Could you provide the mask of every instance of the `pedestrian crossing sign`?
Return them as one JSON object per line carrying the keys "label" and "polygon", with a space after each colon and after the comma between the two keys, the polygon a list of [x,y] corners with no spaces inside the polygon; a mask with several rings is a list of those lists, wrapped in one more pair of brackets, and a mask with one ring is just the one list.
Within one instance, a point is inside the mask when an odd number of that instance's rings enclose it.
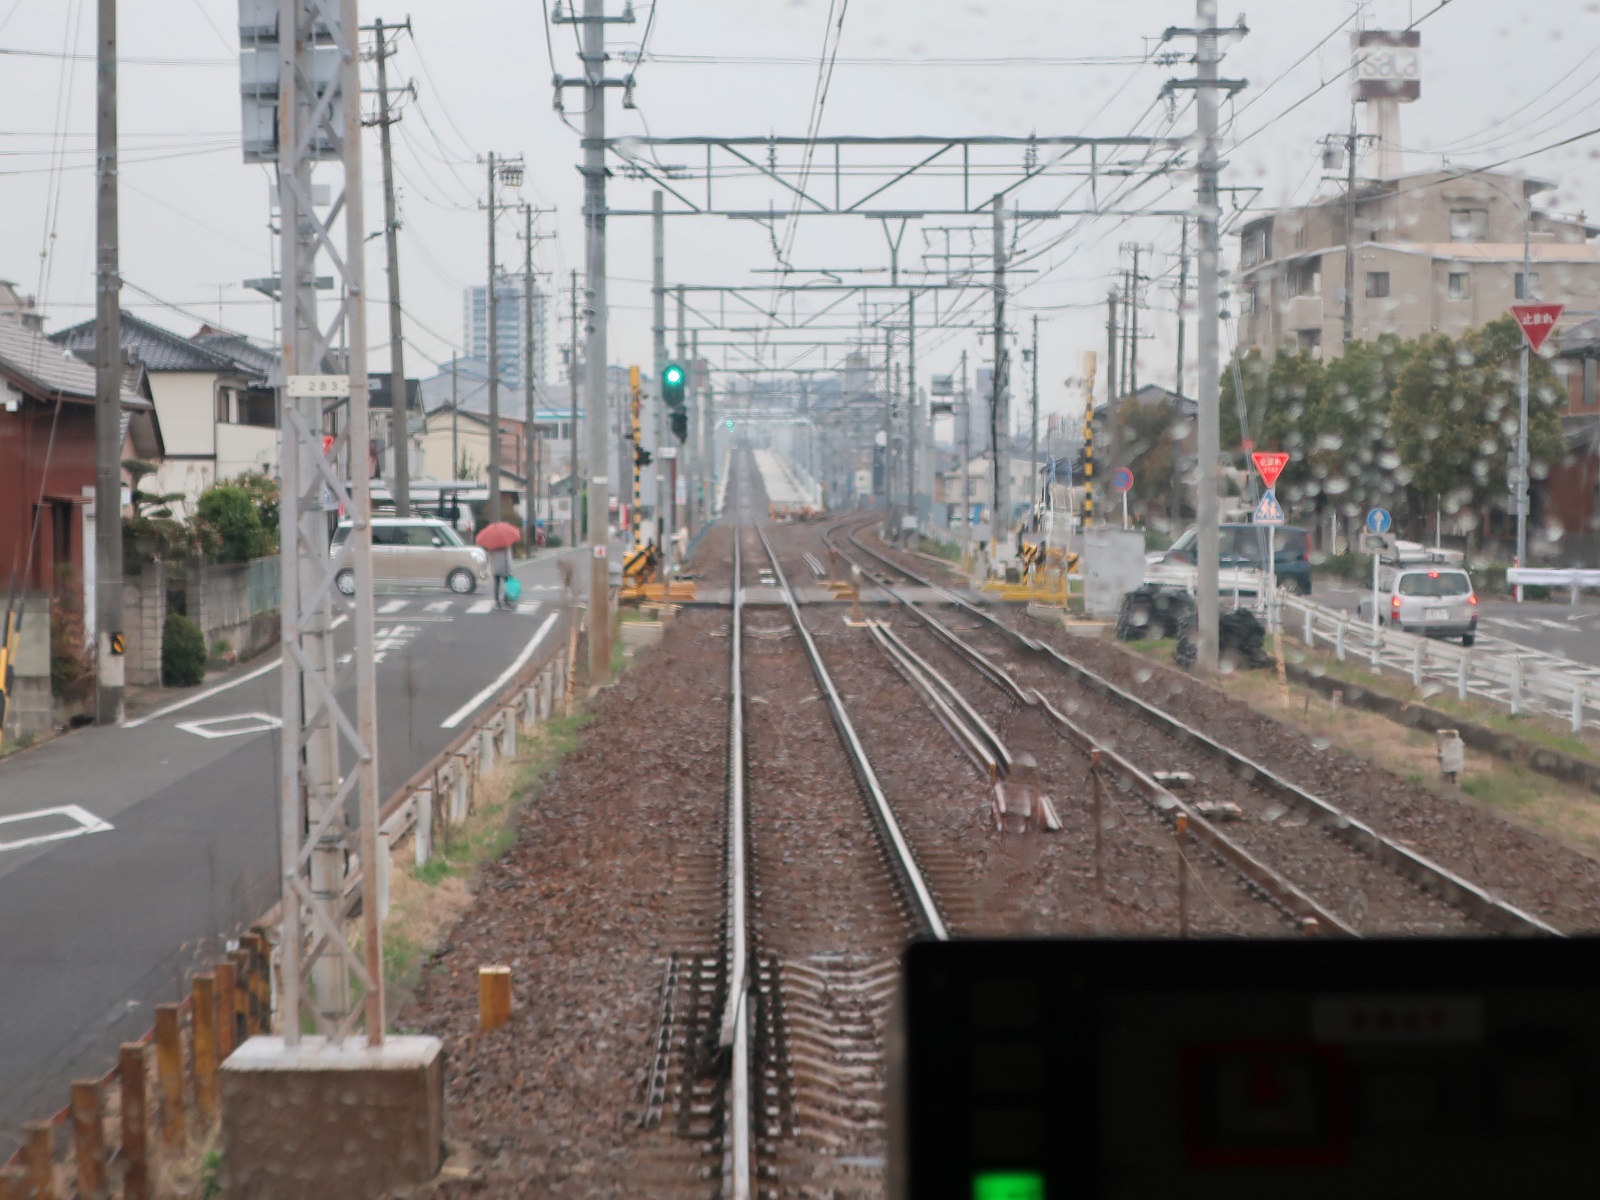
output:
{"label": "pedestrian crossing sign", "polygon": [[1279,526],[1284,525],[1286,520],[1284,511],[1277,500],[1273,491],[1269,488],[1263,494],[1254,511],[1253,520],[1254,524]]}

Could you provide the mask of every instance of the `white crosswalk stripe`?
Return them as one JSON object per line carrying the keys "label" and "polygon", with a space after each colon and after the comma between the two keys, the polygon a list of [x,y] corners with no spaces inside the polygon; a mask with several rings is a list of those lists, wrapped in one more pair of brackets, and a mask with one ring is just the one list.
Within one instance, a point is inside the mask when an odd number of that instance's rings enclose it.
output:
{"label": "white crosswalk stripe", "polygon": [[491,599],[485,599],[473,603],[467,608],[467,613],[473,615],[487,613],[494,609],[494,601]]}
{"label": "white crosswalk stripe", "polygon": [[520,615],[532,615],[538,612],[542,606],[542,602],[536,601],[520,601],[517,605],[516,611]]}
{"label": "white crosswalk stripe", "polygon": [[424,611],[431,613],[440,613],[447,612],[451,609],[452,601],[448,600],[441,600],[427,604]]}
{"label": "white crosswalk stripe", "polygon": [[395,599],[387,602],[380,606],[376,611],[380,614],[391,614],[396,613],[404,609],[410,601],[403,599]]}

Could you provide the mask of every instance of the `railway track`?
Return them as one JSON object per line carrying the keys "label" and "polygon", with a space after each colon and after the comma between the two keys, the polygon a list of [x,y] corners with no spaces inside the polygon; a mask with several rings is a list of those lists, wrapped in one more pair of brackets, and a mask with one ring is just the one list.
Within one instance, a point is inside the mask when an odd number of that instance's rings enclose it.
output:
{"label": "railway track", "polygon": [[[1353,817],[1253,760],[1000,621],[995,616],[872,548],[859,537],[859,526],[836,525],[824,538],[917,621],[906,642],[936,663],[980,679],[981,708],[1034,710],[1063,738],[1109,765],[1125,793],[1142,799],[1171,823],[1181,817],[1193,836],[1308,929],[1335,935],[1496,932],[1556,935],[1558,930]],[[947,607],[944,621],[905,595],[905,581],[934,592]],[[1194,785],[1178,793],[1156,779],[1157,770],[1191,778]],[[838,543],[841,530],[848,536],[848,549]]]}
{"label": "railway track", "polygon": [[[725,987],[718,1041],[729,1067],[722,1101],[723,1197],[880,1196],[884,1191],[884,1036],[901,947],[912,934],[946,935],[946,923],[893,814],[771,546],[749,518],[750,487],[741,486],[734,501],[726,868]],[[786,605],[753,609],[744,603],[749,564],[763,560]]]}

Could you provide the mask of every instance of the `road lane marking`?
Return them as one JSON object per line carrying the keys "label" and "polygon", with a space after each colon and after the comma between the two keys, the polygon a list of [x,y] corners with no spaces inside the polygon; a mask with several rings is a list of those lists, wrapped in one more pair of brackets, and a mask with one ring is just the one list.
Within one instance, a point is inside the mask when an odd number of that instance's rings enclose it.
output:
{"label": "road lane marking", "polygon": [[518,601],[516,612],[520,615],[532,615],[538,612],[542,606],[542,602],[538,601]]}
{"label": "road lane marking", "polygon": [[[124,723],[124,728],[137,728],[157,719],[195,704],[259,677],[281,666],[281,657],[241,676],[154,711],[142,717]],[[330,629],[337,629],[348,622],[349,614],[342,614],[332,622]]]}
{"label": "road lane marking", "polygon": [[502,689],[531,658],[544,638],[557,621],[559,614],[551,613],[516,658],[496,679],[440,724],[442,729],[453,729]]}
{"label": "road lane marking", "polygon": [[452,602],[448,600],[442,600],[429,603],[425,607],[424,611],[430,613],[441,613],[450,611]]}
{"label": "road lane marking", "polygon": [[[264,732],[281,727],[281,719],[263,712],[251,712],[188,722],[177,723],[176,728],[209,740],[214,740],[253,733]],[[241,723],[238,727],[222,728],[236,722]]]}
{"label": "road lane marking", "polygon": [[0,852],[81,836],[86,834],[112,830],[111,825],[76,805],[65,805],[0,818],[0,827],[21,822],[46,819],[52,817],[65,817],[74,827],[50,833],[8,841],[0,840]]}
{"label": "road lane marking", "polygon": [[473,603],[466,611],[471,615],[484,614],[490,612],[495,606],[495,602],[491,599],[485,599]]}
{"label": "road lane marking", "polygon": [[135,720],[125,722],[125,728],[136,728],[154,720],[185,708],[261,676],[281,665],[281,657],[237,678],[157,710]]}
{"label": "road lane marking", "polygon": [[1570,632],[1573,628],[1568,624],[1538,617],[1529,619],[1535,624],[1561,632]]}
{"label": "road lane marking", "polygon": [[406,599],[397,599],[386,602],[376,610],[379,614],[391,614],[396,613],[404,609],[410,602]]}

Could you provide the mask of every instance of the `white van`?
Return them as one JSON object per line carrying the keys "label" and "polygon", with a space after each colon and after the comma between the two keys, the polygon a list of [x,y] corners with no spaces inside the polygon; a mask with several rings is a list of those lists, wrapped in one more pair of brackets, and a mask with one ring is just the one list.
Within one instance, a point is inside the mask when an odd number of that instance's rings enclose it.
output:
{"label": "white van", "polygon": [[[458,594],[469,594],[489,578],[487,555],[480,547],[468,546],[448,523],[439,519],[378,517],[372,519],[372,562],[375,581],[441,585]],[[335,582],[342,594],[351,595],[356,590],[353,571],[347,568],[339,572]],[[353,526],[347,521],[337,527],[332,541],[335,548],[347,541]]]}

